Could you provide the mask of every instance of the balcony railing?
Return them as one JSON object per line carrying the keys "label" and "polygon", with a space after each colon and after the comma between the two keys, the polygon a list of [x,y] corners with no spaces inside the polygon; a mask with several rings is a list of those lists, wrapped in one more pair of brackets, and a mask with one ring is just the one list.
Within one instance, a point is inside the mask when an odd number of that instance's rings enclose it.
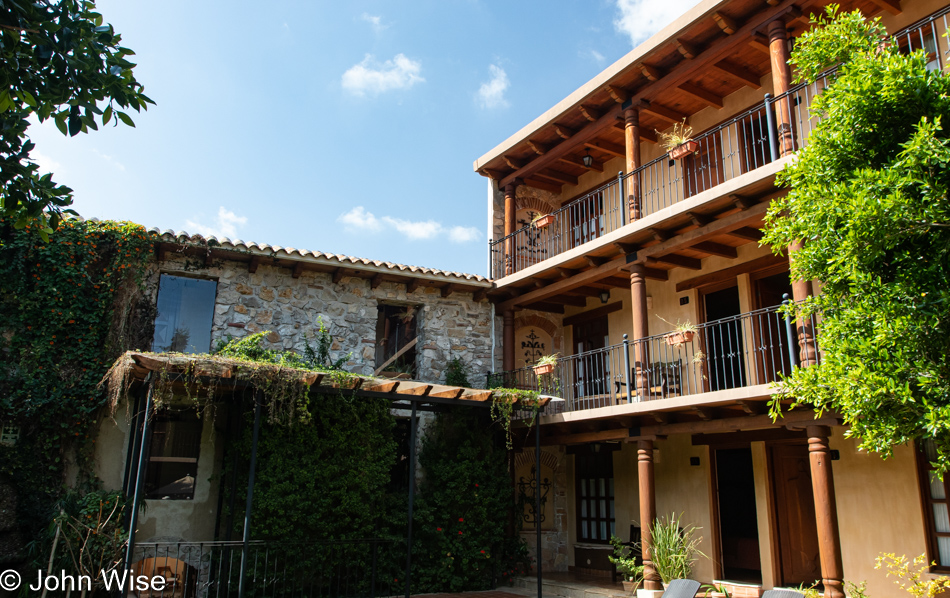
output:
{"label": "balcony railing", "polygon": [[[614,179],[552,212],[553,222],[542,228],[530,225],[489,244],[490,254],[490,277],[495,279],[510,275],[601,237],[637,219],[650,215],[741,175],[755,170],[804,147],[810,134],[820,119],[808,113],[814,99],[833,79],[837,69],[831,69],[814,82],[797,85],[774,99],[767,94],[764,101],[694,138],[698,145],[697,152],[680,160],[672,160],[668,153],[627,174],[621,173]],[[904,53],[923,49],[931,59],[930,68],[942,70],[947,62],[950,47],[943,35],[947,30],[949,6],[896,33],[891,37]]]}
{"label": "balcony railing", "polygon": [[[779,305],[697,325],[693,333],[677,337],[671,333],[665,333],[561,358],[553,374],[537,377],[530,367],[494,374],[490,380],[497,385],[536,390],[563,398],[558,411],[574,411],[659,399],[692,395],[777,382],[792,372],[792,366],[818,360],[818,348],[813,336],[801,336],[807,340],[802,344],[795,324],[780,311]],[[796,324],[813,331],[816,323],[809,318]]]}

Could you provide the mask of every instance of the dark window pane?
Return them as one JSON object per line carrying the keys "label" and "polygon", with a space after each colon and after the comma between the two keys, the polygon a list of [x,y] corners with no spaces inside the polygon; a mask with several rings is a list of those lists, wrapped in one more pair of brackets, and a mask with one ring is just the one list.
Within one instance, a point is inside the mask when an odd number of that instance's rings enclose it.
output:
{"label": "dark window pane", "polygon": [[182,414],[164,414],[156,416],[153,426],[145,483],[146,499],[170,499],[193,500],[202,428],[202,423],[196,414],[189,412]]}
{"label": "dark window pane", "polygon": [[205,353],[210,350],[212,321],[216,289],[215,281],[194,279],[163,274],[161,278],[157,306],[158,314],[156,318],[152,350],[156,352],[172,351],[186,353]]}

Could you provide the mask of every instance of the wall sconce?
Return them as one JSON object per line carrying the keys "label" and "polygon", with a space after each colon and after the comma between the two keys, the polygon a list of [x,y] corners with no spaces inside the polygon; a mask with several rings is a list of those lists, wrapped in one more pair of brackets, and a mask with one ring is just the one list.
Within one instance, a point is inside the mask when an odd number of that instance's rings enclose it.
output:
{"label": "wall sconce", "polygon": [[608,290],[604,290],[600,292],[599,296],[602,303],[605,304],[609,301],[610,297],[610,291]]}
{"label": "wall sconce", "polygon": [[584,156],[582,156],[582,162],[585,167],[590,168],[593,163],[593,159],[591,155],[590,157],[589,150],[590,149],[587,149]]}

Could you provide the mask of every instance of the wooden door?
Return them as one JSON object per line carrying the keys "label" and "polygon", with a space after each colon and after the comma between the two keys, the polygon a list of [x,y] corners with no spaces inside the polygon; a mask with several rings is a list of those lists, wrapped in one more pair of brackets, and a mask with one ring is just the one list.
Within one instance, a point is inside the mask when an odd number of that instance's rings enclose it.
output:
{"label": "wooden door", "polygon": [[[781,374],[787,375],[791,373],[791,354],[788,345],[788,337],[783,318],[780,314],[766,313],[759,316],[752,323],[754,337],[757,384],[762,384],[778,381]],[[767,272],[755,278],[753,284],[757,309],[775,307],[782,303],[784,294],[791,296],[791,284],[788,271],[783,268],[780,272],[771,274]]]}
{"label": "wooden door", "polygon": [[699,146],[696,152],[683,159],[684,179],[685,186],[684,191],[684,198],[688,198],[718,185],[723,182],[723,158],[720,132],[708,135],[699,141]]}
{"label": "wooden door", "polygon": [[703,299],[705,322],[720,321],[705,327],[702,333],[703,350],[706,356],[704,362],[708,390],[715,391],[746,386],[745,361],[746,344],[741,320],[735,317],[741,314],[738,286],[730,286],[716,291],[704,291]]}
{"label": "wooden door", "polygon": [[575,349],[574,370],[575,396],[579,397],[596,396],[606,395],[609,375],[606,371],[604,360],[601,355],[588,356],[584,354],[590,351],[607,347],[608,331],[608,320],[606,315],[586,322],[574,325],[573,337]]}
{"label": "wooden door", "polygon": [[785,586],[809,585],[821,577],[818,538],[807,445],[793,445],[775,445],[770,447],[775,503],[776,532],[780,558],[780,582]]}

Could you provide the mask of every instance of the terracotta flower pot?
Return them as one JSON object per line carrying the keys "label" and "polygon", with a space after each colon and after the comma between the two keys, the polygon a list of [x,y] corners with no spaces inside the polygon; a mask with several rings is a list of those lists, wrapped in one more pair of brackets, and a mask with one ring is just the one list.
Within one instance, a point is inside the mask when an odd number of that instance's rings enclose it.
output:
{"label": "terracotta flower pot", "polygon": [[691,342],[695,335],[695,331],[680,331],[674,332],[666,336],[666,341],[669,346],[675,346],[685,344]]}
{"label": "terracotta flower pot", "polygon": [[632,593],[636,591],[640,585],[640,581],[628,581],[624,580],[622,582],[625,593]]}
{"label": "terracotta flower pot", "polygon": [[669,152],[670,159],[679,160],[695,152],[698,148],[698,142],[693,140],[689,140],[673,148]]}
{"label": "terracotta flower pot", "polygon": [[533,222],[534,226],[538,229],[542,229],[548,226],[553,223],[555,218],[553,214],[548,214],[538,218]]}
{"label": "terracotta flower pot", "polygon": [[553,372],[555,365],[554,363],[545,363],[547,364],[533,366],[534,371],[536,375],[541,376]]}

